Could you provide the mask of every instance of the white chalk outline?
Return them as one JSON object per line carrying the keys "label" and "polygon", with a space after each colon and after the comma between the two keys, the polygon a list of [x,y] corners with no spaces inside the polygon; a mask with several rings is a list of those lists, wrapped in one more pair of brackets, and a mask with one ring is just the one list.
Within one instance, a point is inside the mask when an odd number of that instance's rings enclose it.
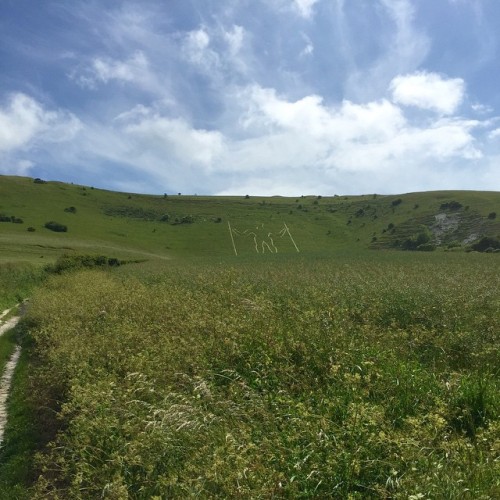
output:
{"label": "white chalk outline", "polygon": [[[234,252],[237,257],[238,255],[234,236],[253,236],[254,247],[257,254],[262,253],[262,254],[266,253],[266,246],[269,253],[278,253],[278,248],[275,243],[273,238],[274,234],[273,232],[268,232],[267,237],[270,241],[261,240],[260,245],[262,251],[259,251],[259,245],[257,233],[248,229],[241,231],[232,227],[228,220],[228,228]],[[283,228],[278,232],[278,236],[281,238],[288,236],[294,246],[297,253],[301,253],[293,237],[289,228],[285,222],[283,222]],[[257,230],[264,230],[264,224],[262,223],[256,225]]]}

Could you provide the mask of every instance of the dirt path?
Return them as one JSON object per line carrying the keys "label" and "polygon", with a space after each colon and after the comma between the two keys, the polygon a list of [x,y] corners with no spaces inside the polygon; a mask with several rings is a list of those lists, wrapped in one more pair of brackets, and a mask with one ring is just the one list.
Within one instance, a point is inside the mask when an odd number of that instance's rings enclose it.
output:
{"label": "dirt path", "polygon": [[[6,365],[0,381],[0,445],[1,445],[7,420],[7,401],[15,368],[19,359],[21,348],[18,344]],[[16,326],[20,319],[20,316],[15,316],[10,318],[6,321],[2,323],[2,318],[8,314],[10,310],[4,311],[0,317],[0,335],[2,335]]]}
{"label": "dirt path", "polygon": [[0,324],[0,335],[4,335],[3,334],[16,326],[20,319],[20,317],[19,316],[15,316],[10,318],[6,321]]}

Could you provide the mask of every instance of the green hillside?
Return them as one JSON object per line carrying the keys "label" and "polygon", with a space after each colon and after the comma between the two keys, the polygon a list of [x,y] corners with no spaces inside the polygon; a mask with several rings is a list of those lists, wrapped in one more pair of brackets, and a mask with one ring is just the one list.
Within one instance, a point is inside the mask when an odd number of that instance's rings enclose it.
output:
{"label": "green hillside", "polygon": [[[40,262],[52,261],[63,253],[99,253],[123,259],[166,259],[190,256],[206,256],[221,257],[253,255],[260,253],[327,253],[344,249],[357,250],[394,248],[403,249],[424,230],[428,232],[427,243],[444,248],[464,248],[486,236],[497,239],[500,235],[500,192],[447,191],[385,196],[375,194],[360,196],[304,196],[296,198],[278,197],[217,197],[170,195],[155,196],[113,192],[86,186],[36,180],[23,177],[0,176],[0,261],[25,260]],[[45,227],[46,222],[55,222],[67,228],[67,232],[56,232]]]}

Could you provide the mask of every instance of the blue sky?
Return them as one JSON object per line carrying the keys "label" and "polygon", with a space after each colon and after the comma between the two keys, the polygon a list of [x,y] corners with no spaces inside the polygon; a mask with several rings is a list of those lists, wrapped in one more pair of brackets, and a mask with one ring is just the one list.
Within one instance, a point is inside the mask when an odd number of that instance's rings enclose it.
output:
{"label": "blue sky", "polygon": [[496,0],[171,0],[111,1],[85,0],[3,0],[0,4],[0,174],[26,175],[133,192],[156,193],[277,195],[392,193],[444,189],[500,190],[500,2]]}

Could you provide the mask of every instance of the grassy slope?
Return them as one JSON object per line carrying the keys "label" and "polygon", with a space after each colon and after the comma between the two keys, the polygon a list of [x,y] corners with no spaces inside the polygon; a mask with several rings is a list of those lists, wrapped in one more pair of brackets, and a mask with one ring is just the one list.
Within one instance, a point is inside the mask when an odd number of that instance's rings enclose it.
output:
{"label": "grassy slope", "polygon": [[[286,223],[301,252],[322,253],[344,249],[349,251],[366,249],[371,245],[374,235],[384,246],[389,246],[393,237],[383,231],[391,222],[406,235],[420,224],[432,222],[443,202],[455,200],[470,208],[467,212],[474,215],[466,231],[497,236],[500,232],[500,219],[488,220],[488,213],[495,212],[500,213],[500,192],[441,192],[413,193],[397,196],[370,195],[342,197],[264,198],[181,196],[152,196],[120,193],[55,182],[36,184],[29,178],[0,176],[0,214],[22,218],[25,224],[0,223],[0,261],[25,260],[41,263],[57,258],[61,253],[70,252],[102,253],[125,259],[152,258],[168,258],[180,256],[204,256],[225,257],[234,254],[227,223],[239,231],[252,230],[264,237],[271,231],[280,252],[295,253],[290,237],[279,238],[278,233]],[[235,244],[240,255],[255,253],[251,237],[236,237]],[[51,219],[68,226],[68,233],[53,233],[42,226]],[[196,221],[192,224],[171,224],[174,220],[191,214]],[[76,214],[64,212],[65,208],[74,206],[77,210]],[[403,202],[395,208],[390,204],[399,197]],[[161,222],[160,217],[166,213],[170,216],[169,222]],[[36,228],[36,232],[27,232],[28,227]]]}

